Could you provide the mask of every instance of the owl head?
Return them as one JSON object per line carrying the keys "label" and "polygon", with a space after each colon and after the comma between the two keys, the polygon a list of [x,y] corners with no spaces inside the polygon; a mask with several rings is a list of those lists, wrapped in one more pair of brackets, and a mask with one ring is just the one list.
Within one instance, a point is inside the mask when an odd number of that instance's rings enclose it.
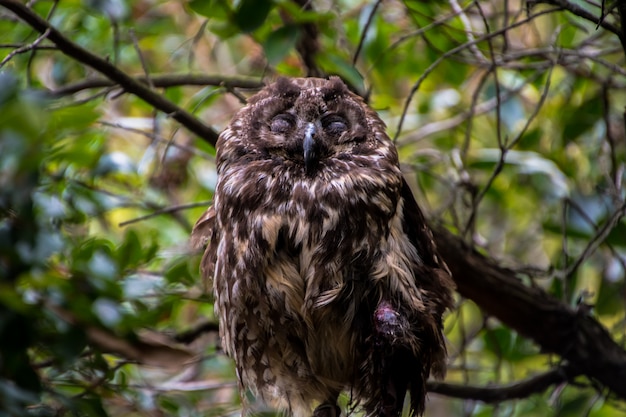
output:
{"label": "owl head", "polygon": [[307,175],[313,175],[330,160],[338,160],[356,155],[369,155],[373,150],[389,140],[384,132],[385,126],[375,112],[368,107],[359,96],[351,92],[337,76],[327,80],[318,78],[280,78],[249,99],[247,106],[240,110],[229,127],[223,132],[218,143],[218,161],[244,158],[248,160],[269,159],[292,165]]}

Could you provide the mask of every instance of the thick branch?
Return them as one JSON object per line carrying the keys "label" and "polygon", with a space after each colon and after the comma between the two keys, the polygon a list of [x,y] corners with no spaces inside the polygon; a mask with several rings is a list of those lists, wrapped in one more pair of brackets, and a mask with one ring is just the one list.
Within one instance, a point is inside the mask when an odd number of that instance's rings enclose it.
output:
{"label": "thick branch", "polygon": [[508,400],[526,398],[535,393],[542,393],[551,386],[569,381],[579,374],[570,366],[562,366],[551,370],[545,373],[534,376],[522,381],[505,386],[479,387],[429,381],[428,386],[428,392],[444,395],[449,397],[481,401],[487,403],[496,403]]}
{"label": "thick branch", "polygon": [[587,376],[598,381],[620,397],[626,399],[626,352],[614,342],[604,327],[583,309],[574,309],[552,297],[539,288],[526,286],[516,277],[513,271],[498,266],[491,260],[465,245],[462,240],[442,227],[436,227],[435,238],[439,251],[449,266],[460,294],[472,300],[489,314],[494,316],[521,334],[534,340],[545,351],[558,354]]}
{"label": "thick branch", "polygon": [[[317,54],[319,53],[319,31],[317,27],[313,22],[301,24],[302,33],[297,42],[296,49],[302,60],[307,70],[307,76],[320,77],[324,75],[322,70],[318,66],[315,59]],[[302,7],[303,10],[310,11],[314,11],[311,0],[296,0],[295,2]]]}
{"label": "thick branch", "polygon": [[0,0],[0,5],[10,10],[34,29],[41,33],[47,32],[47,39],[52,42],[66,55],[94,69],[115,83],[120,85],[124,90],[138,97],[168,115],[214,146],[218,136],[217,132],[183,109],[173,103],[141,82],[128,75],[106,60],[86,50],[67,38],[45,20],[35,13],[25,5],[19,2],[10,0]]}

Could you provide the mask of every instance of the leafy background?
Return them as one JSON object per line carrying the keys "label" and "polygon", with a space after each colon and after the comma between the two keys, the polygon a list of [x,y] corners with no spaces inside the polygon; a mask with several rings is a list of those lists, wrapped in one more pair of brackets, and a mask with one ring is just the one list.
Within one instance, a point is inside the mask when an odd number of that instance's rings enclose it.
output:
{"label": "leafy background", "polygon": [[[0,415],[179,416],[237,415],[241,408],[232,362],[220,351],[210,292],[198,278],[199,255],[188,247],[191,226],[210,203],[215,182],[213,137],[256,88],[277,76],[340,75],[380,113],[396,141],[406,176],[429,217],[505,268],[528,287],[541,289],[578,314],[598,320],[622,349],[626,340],[626,233],[624,116],[626,76],[620,2],[562,1],[366,1],[214,0],[170,1],[78,0],[28,2],[29,9],[58,30],[58,34],[106,62],[87,62],[30,20],[16,18],[14,2],[2,0],[0,6]],[[445,319],[451,361],[445,383],[431,385],[426,416],[622,416],[626,409],[624,398],[595,379],[570,371],[572,365],[483,311],[475,302],[459,295],[456,309]],[[119,80],[111,68],[144,81],[139,84],[203,121],[205,130],[190,128],[181,112],[169,111]],[[272,413],[257,405],[258,413]],[[544,376],[556,376],[543,385]]]}

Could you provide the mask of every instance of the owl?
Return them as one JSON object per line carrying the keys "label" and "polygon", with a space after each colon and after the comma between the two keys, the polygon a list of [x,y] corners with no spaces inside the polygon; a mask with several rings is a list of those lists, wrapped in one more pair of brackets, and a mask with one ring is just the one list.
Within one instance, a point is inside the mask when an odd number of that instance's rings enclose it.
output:
{"label": "owl", "polygon": [[428,375],[442,376],[445,370],[446,351],[442,327],[442,313],[452,305],[453,282],[443,261],[438,257],[432,235],[400,169],[397,151],[385,132],[384,122],[336,76],[327,80],[317,78],[279,79],[249,99],[217,141],[217,182],[213,204],[197,222],[191,239],[207,244],[200,271],[212,283],[223,348],[234,359],[242,395],[247,389],[268,404],[295,416],[339,417],[338,397],[344,391],[350,395],[349,411],[359,408],[369,416],[400,416],[406,395],[409,391],[411,415],[423,413]]}

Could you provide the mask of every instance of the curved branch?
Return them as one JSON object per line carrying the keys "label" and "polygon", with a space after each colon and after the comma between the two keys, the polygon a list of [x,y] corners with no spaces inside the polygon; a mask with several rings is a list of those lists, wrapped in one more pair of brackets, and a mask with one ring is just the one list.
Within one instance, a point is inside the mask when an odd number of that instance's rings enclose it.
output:
{"label": "curved branch", "polygon": [[[198,74],[164,74],[160,75],[151,75],[150,80],[155,88],[164,88],[180,86],[223,86],[227,88],[236,88],[249,89],[253,90],[262,88],[265,84],[263,82],[252,79]],[[117,84],[109,78],[92,78],[63,86],[51,92],[52,95],[59,96],[71,95],[84,90],[98,88],[112,87]],[[135,80],[147,85],[147,80],[145,76],[136,76]]]}
{"label": "curved branch", "polygon": [[366,22],[364,26],[356,49],[354,53],[352,61],[352,65],[355,66],[359,57],[361,51],[363,47],[369,31],[371,25],[374,17],[378,8],[382,2],[382,0],[377,0],[375,4],[372,6]]}
{"label": "curved branch", "polygon": [[560,366],[549,371],[509,385],[503,386],[481,387],[445,383],[429,381],[427,386],[429,392],[455,398],[476,400],[488,403],[496,403],[508,400],[526,398],[535,393],[542,393],[551,386],[567,382],[579,375],[580,373],[570,366]]}
{"label": "curved branch", "polygon": [[559,301],[539,288],[526,286],[516,277],[514,271],[504,268],[466,245],[462,240],[442,227],[434,227],[434,237],[440,253],[450,268],[460,294],[472,300],[486,312],[535,342],[545,351],[558,354],[576,367],[578,371],[599,382],[621,398],[626,400],[626,351],[613,341],[607,330],[584,309],[575,309]]}
{"label": "curved branch", "polygon": [[0,5],[10,10],[34,29],[42,34],[47,32],[47,39],[53,43],[66,55],[92,68],[102,74],[115,83],[120,85],[126,91],[135,95],[159,110],[167,114],[191,131],[214,146],[218,137],[218,133],[185,110],[181,108],[158,93],[152,90],[143,83],[130,76],[106,60],[88,51],[70,40],[24,4],[13,0],[0,0]]}
{"label": "curved branch", "polygon": [[[527,2],[529,8],[531,8],[537,4],[545,4],[557,6],[579,17],[594,23],[598,26],[601,27],[617,36],[621,43],[625,53],[626,53],[626,37],[623,32],[623,28],[620,28],[615,25],[608,22],[605,20],[600,10],[600,16],[596,16],[579,6],[566,0],[532,0]],[[623,3],[619,1],[616,3],[620,4]]]}

